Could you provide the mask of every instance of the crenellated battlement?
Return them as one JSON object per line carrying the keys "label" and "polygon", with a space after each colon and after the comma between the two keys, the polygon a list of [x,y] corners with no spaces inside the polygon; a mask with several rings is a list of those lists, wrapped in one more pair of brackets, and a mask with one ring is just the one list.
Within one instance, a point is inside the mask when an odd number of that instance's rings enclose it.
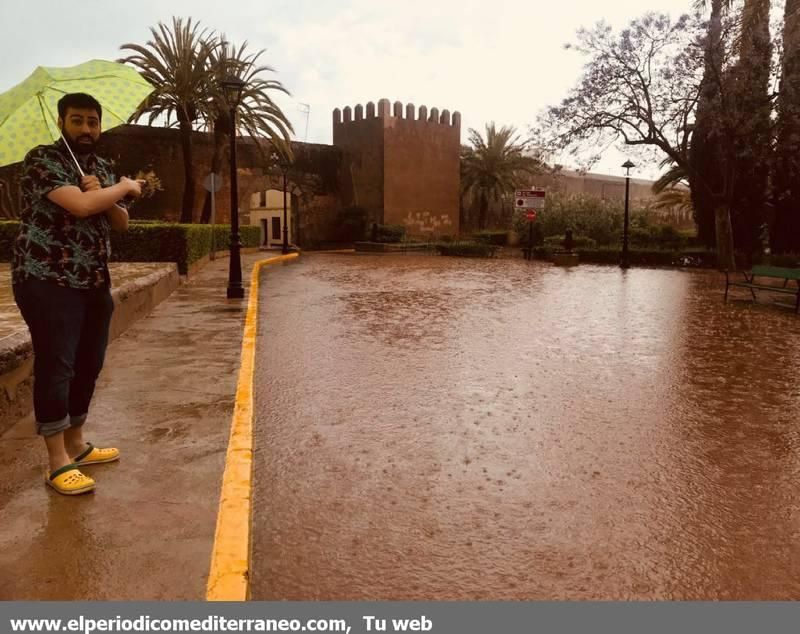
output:
{"label": "crenellated battlement", "polygon": [[461,115],[457,110],[452,113],[447,109],[441,111],[436,107],[431,108],[429,113],[427,106],[421,105],[418,110],[413,103],[409,103],[404,106],[400,101],[396,101],[392,105],[388,99],[383,98],[378,101],[377,105],[371,101],[364,106],[358,103],[354,109],[347,105],[344,109],[334,108],[333,113],[333,125],[337,126],[360,121],[376,119],[387,119],[392,118],[425,123],[431,123],[460,129],[461,121]]}
{"label": "crenellated battlement", "polygon": [[345,206],[357,206],[367,211],[369,222],[388,224],[404,224],[412,234],[437,235],[441,234],[454,235],[458,233],[460,189],[461,114],[445,109],[382,99],[333,110],[333,144],[342,151],[341,175]]}

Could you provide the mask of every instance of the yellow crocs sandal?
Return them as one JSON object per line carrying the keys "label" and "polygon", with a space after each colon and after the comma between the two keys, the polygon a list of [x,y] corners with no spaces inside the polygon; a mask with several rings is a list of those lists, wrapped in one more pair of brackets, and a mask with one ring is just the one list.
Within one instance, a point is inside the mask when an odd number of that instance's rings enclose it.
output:
{"label": "yellow crocs sandal", "polygon": [[78,495],[95,490],[95,480],[85,475],[79,470],[75,464],[70,464],[52,472],[45,480],[46,484],[61,494],[66,495]]}
{"label": "yellow crocs sandal", "polygon": [[74,464],[79,465],[87,465],[113,462],[119,459],[120,453],[117,448],[100,448],[94,447],[91,443],[87,443],[88,448],[74,459]]}

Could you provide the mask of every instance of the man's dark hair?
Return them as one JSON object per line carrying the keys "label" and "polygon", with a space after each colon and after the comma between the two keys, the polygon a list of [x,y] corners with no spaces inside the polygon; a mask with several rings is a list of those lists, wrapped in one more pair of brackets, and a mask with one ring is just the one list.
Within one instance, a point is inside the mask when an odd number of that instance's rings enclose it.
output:
{"label": "man's dark hair", "polygon": [[59,118],[64,119],[68,108],[81,109],[93,109],[97,112],[99,120],[102,122],[102,108],[100,104],[95,98],[88,94],[84,93],[71,93],[63,96],[57,103]]}

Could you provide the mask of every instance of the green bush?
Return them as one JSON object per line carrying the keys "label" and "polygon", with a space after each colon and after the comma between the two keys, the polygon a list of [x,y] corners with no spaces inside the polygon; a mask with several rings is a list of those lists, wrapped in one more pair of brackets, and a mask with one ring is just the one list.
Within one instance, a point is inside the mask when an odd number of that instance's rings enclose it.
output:
{"label": "green bush", "polygon": [[[519,245],[522,247],[528,247],[531,239],[531,224],[532,226],[533,242],[534,246],[543,246],[545,241],[545,237],[542,229],[542,225],[537,222],[529,223],[526,221],[523,229],[516,230],[519,237]],[[521,233],[518,231],[524,231]]]}
{"label": "green bush", "polygon": [[684,245],[688,243],[688,240],[685,234],[681,232],[669,225],[658,225],[652,229],[657,232],[657,239],[660,244]]}
{"label": "green bush", "polygon": [[[562,240],[567,230],[572,230],[575,235],[583,236],[594,241],[596,245],[621,246],[624,222],[624,201],[606,200],[584,194],[570,194],[555,192],[548,194],[545,210],[538,213],[534,228],[535,234],[540,234],[546,239],[557,236]],[[681,232],[668,225],[652,224],[645,209],[633,208],[629,216],[629,228],[630,244],[645,247],[661,247],[669,249],[679,249],[696,243],[694,232]],[[529,240],[529,225],[524,211],[514,211],[513,226],[526,246]],[[534,244],[540,243],[535,235]]]}
{"label": "green bush", "polygon": [[[112,261],[143,262],[156,262],[160,261],[177,262],[180,274],[187,274],[189,266],[211,253],[213,233],[214,250],[219,251],[228,250],[230,245],[230,225],[214,225],[159,223],[142,223],[130,224],[128,231],[123,233],[112,232]],[[261,231],[258,226],[240,226],[240,240],[243,247],[256,247],[260,245]]]}
{"label": "green bush", "polygon": [[[624,212],[622,203],[618,201],[609,201],[583,194],[570,194],[556,192],[548,194],[545,210],[539,212],[534,226],[540,225],[543,237],[562,236],[570,229],[576,235],[582,235],[595,240],[597,244],[610,244],[618,242],[622,232]],[[523,240],[527,240],[529,229],[525,211],[514,211],[514,227]],[[631,218],[637,218],[644,215],[637,210],[631,214]]]}
{"label": "green bush", "polygon": [[[686,267],[701,268],[717,268],[717,252],[702,248],[691,247],[680,249],[648,248],[634,247],[629,249],[629,261],[631,265],[640,266]],[[606,264],[618,265],[621,258],[621,247],[615,246],[601,246],[592,248],[580,248],[576,249],[581,262],[585,263]],[[534,247],[534,258],[548,260],[561,248],[550,246]],[[800,268],[800,257],[793,257],[777,256],[781,264],[776,264],[775,255],[770,263],[774,266],[791,266],[793,262]],[[744,254],[736,253],[737,270],[747,270],[751,267]]]}
{"label": "green bush", "polygon": [[800,254],[782,254],[780,255],[775,255],[765,256],[764,259],[763,264],[776,267],[793,268],[800,268]]}
{"label": "green bush", "polygon": [[682,233],[673,227],[668,225],[650,225],[648,226],[634,226],[629,229],[630,244],[639,246],[665,248],[668,249],[679,249],[683,247],[689,246],[689,239],[685,233]]}
{"label": "green bush", "polygon": [[[597,246],[596,241],[585,236],[573,236],[573,249],[584,248],[593,248]],[[563,249],[563,243],[565,239],[565,236],[551,236],[544,239],[544,245],[552,248],[556,250]]]}
{"label": "green bush", "polygon": [[[716,252],[700,249],[691,249],[679,250],[632,248],[629,251],[629,261],[631,265],[640,266],[685,266],[711,268],[716,266]],[[621,247],[607,247],[581,248],[577,249],[581,263],[610,264],[618,265],[621,258]],[[550,259],[558,248],[546,246],[534,248],[534,256],[539,259]]]}
{"label": "green bush", "polygon": [[397,243],[402,242],[406,235],[406,227],[403,225],[386,225],[378,224],[370,231],[370,239],[375,242],[382,243]]}
{"label": "green bush", "polygon": [[484,244],[472,242],[453,242],[449,243],[440,243],[436,245],[436,248],[441,255],[448,256],[475,257],[493,257],[499,248],[495,245]]}
{"label": "green bush", "polygon": [[473,234],[475,241],[479,243],[497,246],[506,246],[508,238],[508,231],[495,231],[487,230],[485,231],[480,231]]}
{"label": "green bush", "polygon": [[[190,265],[210,254],[211,250],[213,229],[215,250],[228,250],[230,243],[230,225],[216,225],[182,224],[158,222],[131,222],[127,233],[111,232],[112,247],[111,262],[176,262],[180,273],[186,274]],[[11,244],[18,230],[18,222],[0,222],[0,252],[3,261],[11,261]],[[251,226],[240,226],[240,238],[243,247],[256,247],[260,245],[261,231],[259,227]]]}

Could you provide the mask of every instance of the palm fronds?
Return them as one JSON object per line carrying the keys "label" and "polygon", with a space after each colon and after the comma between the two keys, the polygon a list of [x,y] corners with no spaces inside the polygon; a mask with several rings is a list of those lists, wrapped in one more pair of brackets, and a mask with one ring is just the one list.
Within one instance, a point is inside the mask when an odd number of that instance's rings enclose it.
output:
{"label": "palm fronds", "polygon": [[132,43],[123,44],[120,48],[134,53],[117,61],[133,65],[156,89],[132,117],[130,121],[136,121],[145,114],[149,115],[150,126],[161,115],[165,116],[168,125],[173,124],[173,118],[179,123],[193,124],[204,116],[204,97],[212,88],[213,75],[210,71],[208,62],[213,48],[208,39],[208,32],[190,18],[184,22],[182,18],[173,17],[171,27],[159,22],[158,27],[150,27],[151,39],[144,45]]}
{"label": "palm fronds", "polygon": [[461,174],[462,197],[479,202],[480,206],[479,228],[484,228],[489,200],[498,200],[502,195],[512,191],[528,176],[541,170],[541,162],[536,158],[526,155],[527,144],[520,141],[515,128],[508,126],[497,129],[493,121],[485,127],[485,138],[475,129],[469,129],[469,146],[462,147]]}

